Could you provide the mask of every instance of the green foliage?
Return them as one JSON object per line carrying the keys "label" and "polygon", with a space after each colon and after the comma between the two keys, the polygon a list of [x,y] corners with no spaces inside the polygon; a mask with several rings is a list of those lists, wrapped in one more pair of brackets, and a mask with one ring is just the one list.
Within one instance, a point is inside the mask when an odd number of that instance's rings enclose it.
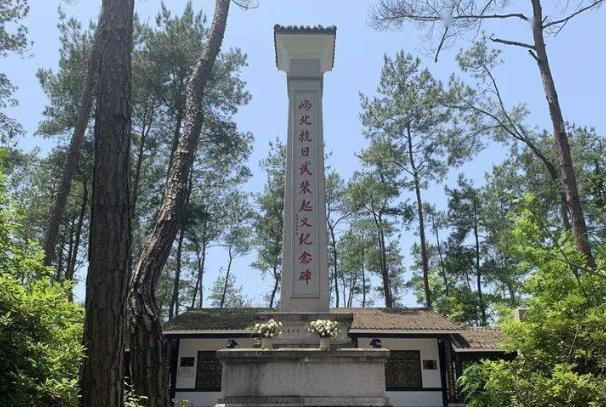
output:
{"label": "green foliage", "polygon": [[365,127],[365,134],[377,147],[381,146],[382,154],[403,173],[405,182],[404,187],[410,190],[414,188],[415,178],[420,178],[421,187],[426,188],[428,181],[440,181],[448,171],[449,167],[459,164],[474,151],[474,139],[466,140],[464,135],[453,120],[453,110],[448,107],[448,94],[441,82],[435,79],[427,68],[421,68],[421,60],[401,51],[392,58],[386,56],[377,91],[379,96],[372,99],[362,96],[362,122]]}
{"label": "green foliage", "polygon": [[270,142],[270,150],[267,157],[260,163],[268,176],[263,192],[256,196],[256,202],[259,208],[253,226],[255,231],[254,242],[257,249],[257,257],[252,266],[264,274],[269,274],[274,281],[274,287],[269,299],[269,306],[273,307],[281,275],[282,249],[282,235],[283,219],[282,214],[284,206],[284,193],[286,162],[286,148],[280,141]]}
{"label": "green foliage", "polygon": [[95,27],[91,23],[87,29],[83,29],[82,24],[74,18],[69,18],[60,10],[58,27],[60,44],[58,68],[56,72],[51,69],[38,69],[37,76],[40,84],[49,101],[43,112],[45,119],[40,123],[38,133],[47,136],[54,136],[67,133],[75,126],[80,108],[80,98],[83,91],[87,76],[89,55],[93,47]]}
{"label": "green foliage", "polygon": [[407,216],[407,207],[396,202],[399,195],[399,182],[395,167],[384,160],[384,156],[372,147],[364,152],[362,158],[366,168],[362,171],[355,172],[347,187],[347,200],[348,210],[354,213],[354,221],[368,229],[368,249],[363,259],[369,271],[377,275],[382,280],[382,284],[377,291],[385,300],[385,307],[395,306],[401,293],[403,268],[399,247],[397,228],[398,216]]}
{"label": "green foliage", "polygon": [[339,266],[341,281],[343,292],[344,306],[349,307],[354,306],[354,301],[362,307],[365,307],[373,304],[371,275],[370,273],[371,263],[370,257],[372,252],[376,250],[377,242],[376,244],[373,225],[367,220],[362,219],[358,217],[353,219],[348,228],[342,235],[338,244],[339,256]]}
{"label": "green foliage", "polygon": [[528,298],[525,305],[528,309],[522,322],[503,316],[502,328],[511,339],[504,349],[518,353],[514,361],[486,361],[479,365],[468,368],[461,380],[462,387],[468,396],[469,406],[518,406],[539,407],[572,405],[577,406],[604,406],[606,401],[606,270],[603,257],[598,259],[598,268],[594,270],[584,270],[582,258],[575,249],[569,234],[556,235],[537,213],[537,202],[532,198],[526,198],[524,206],[513,220],[515,225],[506,242],[508,250],[535,272],[522,286]]}
{"label": "green foliage", "polygon": [[[26,51],[28,47],[27,30],[26,26],[22,24],[22,20],[26,17],[29,11],[29,7],[28,0],[0,0],[0,58],[6,57],[9,53],[14,53],[18,55],[23,55]],[[0,140],[4,143],[23,132],[21,125],[0,110]],[[14,106],[18,104],[17,100],[13,98],[13,94],[16,89],[9,79],[4,73],[0,72],[0,109]]]}
{"label": "green foliage", "polygon": [[124,386],[125,390],[124,395],[124,407],[146,407],[147,396],[140,396],[136,394],[133,385],[125,381]]}
{"label": "green foliage", "polygon": [[52,269],[43,266],[43,253],[34,242],[17,239],[20,227],[15,209],[8,200],[2,177],[0,189],[0,350],[0,404],[8,406],[78,406],[77,385],[79,366],[84,351],[80,343],[82,332],[82,308],[67,300],[71,285],[51,282]]}
{"label": "green foliage", "polygon": [[225,274],[220,274],[215,281],[208,296],[211,306],[217,308],[241,308],[250,306],[250,302],[244,293],[243,286],[238,284],[234,274],[227,275]]}

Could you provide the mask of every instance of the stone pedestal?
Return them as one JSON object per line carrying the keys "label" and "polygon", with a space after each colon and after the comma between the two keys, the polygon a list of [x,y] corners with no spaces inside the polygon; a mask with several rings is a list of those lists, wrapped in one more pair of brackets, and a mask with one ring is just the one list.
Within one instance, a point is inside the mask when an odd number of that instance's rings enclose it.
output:
{"label": "stone pedestal", "polygon": [[343,349],[335,351],[323,351],[316,349],[287,349],[267,350],[245,349],[227,349],[216,352],[219,360],[223,362],[222,387],[222,394],[217,407],[333,406],[366,406],[380,407],[389,405],[385,395],[385,376],[384,363],[390,352],[384,349]]}

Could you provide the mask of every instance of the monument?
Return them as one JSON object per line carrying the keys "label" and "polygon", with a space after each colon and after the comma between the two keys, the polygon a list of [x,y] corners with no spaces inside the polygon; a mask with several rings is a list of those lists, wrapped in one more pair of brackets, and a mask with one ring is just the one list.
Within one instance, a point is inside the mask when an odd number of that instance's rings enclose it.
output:
{"label": "monument", "polygon": [[323,74],[333,69],[336,27],[308,29],[276,26],[274,30],[277,68],[287,74],[287,83],[289,106],[283,237],[283,259],[281,287],[281,310],[285,312],[329,312],[329,292],[327,254],[327,237],[325,199],[322,107]]}
{"label": "monument", "polygon": [[309,333],[307,329],[309,322],[319,319],[337,320],[345,331],[353,318],[352,313],[331,313],[329,307],[329,282],[327,258],[327,238],[324,175],[324,155],[322,111],[323,75],[333,69],[336,27],[287,27],[276,25],[274,31],[277,68],[286,73],[289,106],[283,237],[283,257],[280,312],[259,313],[258,319],[265,320],[272,318],[283,323],[283,336],[274,339],[276,349],[223,349],[216,353],[223,365],[221,397],[216,407],[287,406],[387,406],[384,363],[390,352],[386,350],[352,348],[345,337],[329,350],[318,350],[318,337]]}

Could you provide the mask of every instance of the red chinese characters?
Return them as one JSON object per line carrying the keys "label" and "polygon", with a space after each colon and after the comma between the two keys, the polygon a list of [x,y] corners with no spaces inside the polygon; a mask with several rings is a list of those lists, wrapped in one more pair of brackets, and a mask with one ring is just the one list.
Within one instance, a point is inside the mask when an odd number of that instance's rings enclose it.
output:
{"label": "red chinese characters", "polygon": [[303,115],[300,117],[299,124],[300,125],[310,125],[312,124],[311,120],[311,116],[309,115]]}
{"label": "red chinese characters", "polygon": [[298,220],[298,226],[301,227],[310,227],[312,226],[310,222],[308,217],[303,217]]}
{"label": "red chinese characters", "polygon": [[298,258],[300,263],[303,264],[307,264],[311,262],[312,260],[312,255],[306,251],[304,251]]}
{"label": "red chinese characters", "polygon": [[311,109],[312,105],[310,101],[306,99],[306,100],[300,102],[298,108],[299,110],[303,110],[308,111]]}
{"label": "red chinese characters", "polygon": [[302,129],[299,135],[299,141],[302,142],[311,142],[312,140],[310,133],[311,132],[307,129]]}
{"label": "red chinese characters", "polygon": [[303,199],[300,205],[299,212],[311,212],[313,209],[311,202],[305,199]]}
{"label": "red chinese characters", "polygon": [[[314,135],[311,127],[314,120],[313,116],[311,115],[313,106],[310,100],[304,99],[297,102],[297,107],[300,112],[298,123],[298,137],[296,140],[300,143],[294,151],[299,153],[298,168],[299,172],[296,182],[298,196],[300,200],[296,222],[297,229],[295,239],[298,243],[299,250],[297,254],[297,264],[305,266],[305,270],[300,272],[298,280],[308,285],[312,277],[313,264],[315,256],[312,225],[314,217],[314,208],[312,204],[313,198],[313,190],[312,186],[315,181],[312,177],[312,163],[309,157],[312,156],[312,151]],[[301,230],[298,228],[306,228]]]}
{"label": "red chinese characters", "polygon": [[304,174],[311,175],[310,167],[310,163],[309,161],[305,161],[300,167],[299,169],[300,171],[300,175],[306,175]]}
{"label": "red chinese characters", "polygon": [[310,233],[300,233],[299,238],[299,245],[312,245],[313,243],[310,239],[311,236]]}
{"label": "red chinese characters", "polygon": [[312,192],[310,188],[311,184],[310,184],[309,180],[302,180],[299,186],[299,193],[303,194],[307,194]]}
{"label": "red chinese characters", "polygon": [[305,281],[306,284],[309,284],[309,280],[311,279],[311,272],[309,269],[305,269],[307,270],[301,272],[299,276],[299,281]]}

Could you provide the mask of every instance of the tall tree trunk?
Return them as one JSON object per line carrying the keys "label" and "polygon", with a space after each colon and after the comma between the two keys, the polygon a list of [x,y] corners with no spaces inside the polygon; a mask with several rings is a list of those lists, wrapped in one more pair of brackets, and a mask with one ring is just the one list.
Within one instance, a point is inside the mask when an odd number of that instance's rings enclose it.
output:
{"label": "tall tree trunk", "polygon": [[[175,278],[173,284],[173,290],[169,310],[169,319],[172,319],[174,315],[179,315],[179,300],[180,280],[182,265],[182,251],[186,224],[185,226],[186,221],[185,216],[181,222],[179,233],[176,255],[176,263]],[[193,185],[193,171],[190,171],[188,191],[185,205],[186,209],[189,205],[190,198]]]}
{"label": "tall tree trunk", "polygon": [[64,257],[65,235],[64,237],[64,233],[59,244],[58,252],[59,254],[58,260],[55,272],[55,280],[57,281],[61,281],[62,277]]}
{"label": "tall tree trunk", "polygon": [[97,65],[96,53],[97,55],[98,30],[95,36],[94,44],[88,59],[87,73],[83,90],[80,96],[78,117],[66,156],[57,192],[47,228],[44,242],[45,260],[45,264],[50,265],[55,261],[56,249],[60,225],[62,221],[71,189],[71,185],[78,169],[81,150],[91,113],[94,96],[97,71]]}
{"label": "tall tree trunk", "polygon": [[336,305],[337,309],[339,307],[340,299],[338,284],[338,280],[337,251],[335,233],[334,229],[334,225],[331,225],[329,221],[328,224],[331,240],[330,247],[331,245],[331,252],[333,265],[334,279],[334,284]]}
{"label": "tall tree trunk", "polygon": [[473,230],[475,243],[475,258],[476,278],[478,301],[480,311],[481,321],[481,325],[483,326],[487,325],[486,307],[483,296],[482,287],[482,280],[480,260],[480,246],[477,215],[478,211],[478,206],[474,198],[473,206],[474,216],[473,226]]}
{"label": "tall tree trunk", "polygon": [[205,270],[205,264],[207,247],[208,245],[206,233],[206,222],[203,230],[203,234],[202,239],[203,243],[200,247],[199,241],[195,235],[195,234],[191,236],[191,239],[194,244],[194,249],[196,254],[196,258],[198,271],[190,308],[194,309],[196,302],[197,294],[200,293],[199,309],[203,307],[203,278]]}
{"label": "tall tree trunk", "polygon": [[419,232],[421,251],[423,274],[423,283],[426,306],[430,309],[432,308],[431,294],[429,284],[429,263],[428,256],[425,233],[424,217],[422,205],[419,174],[417,168],[413,151],[413,144],[411,132],[409,128],[406,129],[409,159],[414,181],[417,210],[419,225]]}
{"label": "tall tree trunk", "polygon": [[544,39],[543,24],[543,14],[540,0],[531,0],[533,11],[533,23],[532,27],[536,60],[541,76],[554,132],[556,147],[561,173],[561,180],[565,195],[573,233],[578,250],[585,256],[587,264],[591,269],[595,268],[595,263],[589,242],[587,228],[578,192],[576,177],[574,172],[567,132],[548,58]]}
{"label": "tall tree trunk", "polygon": [[[366,283],[366,279],[364,262],[363,260],[362,267],[362,307],[363,309],[366,305],[366,294],[367,290]],[[364,253],[362,256],[364,257]]]}
{"label": "tall tree trunk", "polygon": [[203,284],[203,280],[205,272],[206,257],[208,244],[206,234],[206,230],[205,230],[203,242],[201,252],[201,256],[199,260],[198,285],[199,289],[199,308],[203,308],[204,294],[203,290],[204,288]]}
{"label": "tall tree trunk", "polygon": [[[203,281],[205,271],[205,267],[207,250],[208,243],[205,236],[203,243],[201,252],[201,256],[199,260],[198,285],[199,301],[199,309],[203,308],[204,295],[203,288],[204,290]],[[195,302],[195,296],[194,298],[194,304]]]}
{"label": "tall tree trunk", "polygon": [[77,219],[74,219],[71,223],[69,230],[69,236],[68,251],[67,258],[65,262],[65,271],[63,275],[63,280],[67,280],[67,275],[69,272],[69,268],[72,262],[72,257],[74,253],[74,246],[76,229],[76,225]]}
{"label": "tall tree trunk", "polygon": [[439,236],[439,231],[436,224],[434,217],[432,215],[432,227],[434,231],[434,234],[436,238],[436,243],[439,257],[440,261],[440,265],[442,273],[442,276],[445,288],[445,295],[448,296],[449,294],[449,287],[447,275],[448,274],[446,269],[442,251],[441,244]]}
{"label": "tall tree trunk", "polygon": [[133,382],[135,390],[138,394],[148,397],[147,404],[152,407],[169,405],[168,378],[165,374],[164,342],[162,338],[161,323],[156,304],[155,293],[158,279],[169,255],[183,216],[188,187],[188,180],[198,143],[204,118],[202,104],[206,86],[223,40],[230,3],[230,0],[217,0],[208,39],[194,68],[186,89],[186,102],[184,126],[170,167],[161,205],[157,215],[154,228],[144,248],[133,278],[133,292],[131,304],[133,313],[131,344],[131,352],[133,364]]}
{"label": "tall tree trunk", "polygon": [[274,305],[275,299],[279,285],[280,279],[278,274],[277,273],[277,266],[278,268],[277,262],[275,262],[273,267],[274,285],[270,296],[269,307],[270,309],[274,308]]}
{"label": "tall tree trunk", "polygon": [[228,250],[228,263],[225,276],[225,280],[221,299],[219,308],[224,308],[225,300],[226,300],[226,296],[229,284],[229,279],[233,260],[232,247],[233,246],[229,245]]}
{"label": "tall tree trunk", "polygon": [[174,316],[179,314],[179,294],[180,280],[182,265],[182,252],[184,237],[184,230],[185,226],[182,221],[182,223],[179,231],[179,235],[177,241],[176,259],[175,274],[173,284],[173,288],[169,310],[169,320],[173,318]]}
{"label": "tall tree trunk", "polygon": [[142,170],[142,166],[144,161],[145,143],[146,139],[148,133],[151,128],[151,122],[146,131],[146,128],[144,124],[140,136],[140,140],[138,148],[136,161],[135,168],[135,173],[133,177],[131,213],[133,220],[136,216],[136,208],[139,195],[139,185],[141,177]]}
{"label": "tall tree trunk", "polygon": [[[172,168],[175,153],[179,144],[180,137],[183,120],[183,107],[180,98],[176,106],[175,125],[171,147],[171,151],[169,157],[168,169]],[[167,171],[167,183],[169,176],[171,172]],[[181,87],[179,93],[181,96]]]}
{"label": "tall tree trunk", "polygon": [[382,278],[385,303],[386,308],[393,308],[393,301],[391,291],[391,287],[387,263],[386,250],[382,225],[382,221],[380,217],[373,215],[374,217],[375,224],[377,228],[378,245],[380,261],[380,266]]}
{"label": "tall tree trunk", "polygon": [[81,405],[88,407],[110,407],[122,405],[124,366],[126,307],[128,292],[131,227],[129,185],[129,165],[131,110],[131,59],[133,24],[134,0],[104,0],[97,34],[97,74],[94,154],[89,254],[89,267],[87,276],[84,336],[83,344],[86,350],[81,375]]}
{"label": "tall tree trunk", "polygon": [[[75,274],[77,260],[83,227],[84,220],[88,206],[88,185],[87,181],[83,181],[83,194],[80,209],[80,211],[77,223],[75,236],[74,249],[72,254],[71,261],[68,265],[65,276],[65,279],[72,282]],[[73,288],[68,295],[69,302],[73,302]]]}
{"label": "tall tree trunk", "polygon": [[344,275],[344,273],[340,273],[341,282],[341,286],[342,292],[343,303],[345,303],[345,298],[347,298],[346,279]]}
{"label": "tall tree trunk", "polygon": [[[200,246],[199,242],[194,233],[190,238],[194,245],[194,251],[196,256],[197,270],[198,270],[196,279],[196,283],[194,287],[190,308],[193,309],[195,306],[197,295],[199,289],[198,288],[202,281],[202,277],[204,273],[204,267],[206,248],[206,242],[204,245],[203,251]],[[203,234],[203,239],[205,243],[206,241]]]}

